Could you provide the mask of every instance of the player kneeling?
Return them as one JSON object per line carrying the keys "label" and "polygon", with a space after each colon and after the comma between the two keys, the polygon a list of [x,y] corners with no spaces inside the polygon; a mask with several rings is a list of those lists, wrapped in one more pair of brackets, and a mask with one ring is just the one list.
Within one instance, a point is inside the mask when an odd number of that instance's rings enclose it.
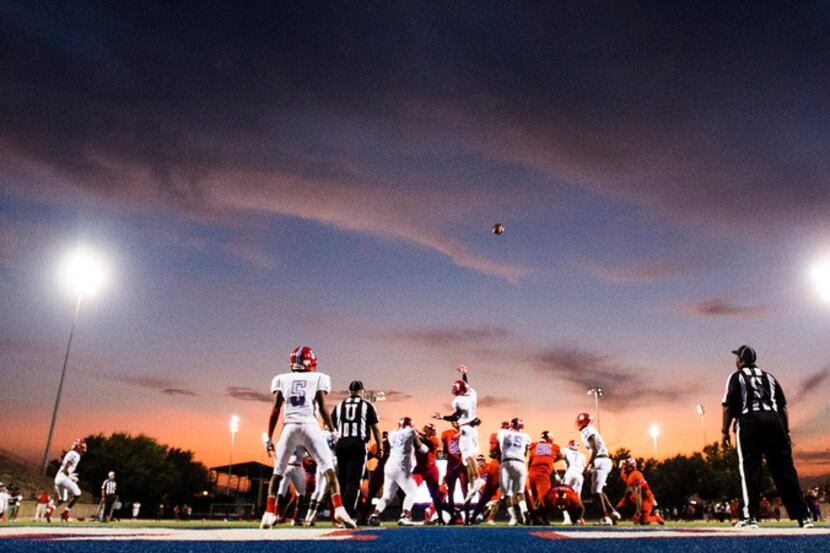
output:
{"label": "player kneeling", "polygon": [[656,522],[661,525],[665,524],[664,520],[658,515],[652,514],[656,503],[654,496],[641,471],[637,470],[637,463],[635,459],[629,458],[621,461],[620,468],[622,477],[627,486],[625,495],[617,505],[617,509],[632,505],[635,509],[633,520],[636,524],[648,525],[652,522]]}
{"label": "player kneeling", "polygon": [[415,446],[423,454],[429,452],[429,448],[421,441],[417,432],[414,428],[413,420],[409,417],[400,418],[398,429],[389,433],[390,454],[384,468],[385,486],[384,492],[369,520],[369,526],[380,526],[380,517],[388,504],[396,495],[399,488],[404,492],[403,510],[399,521],[399,525],[414,525],[411,511],[416,497],[417,485],[412,475],[412,457]]}
{"label": "player kneeling", "polygon": [[545,500],[545,514],[544,518],[547,523],[548,516],[551,512],[559,514],[566,515],[569,521],[563,524],[575,524],[584,525],[584,507],[579,495],[574,489],[567,485],[563,484],[559,484],[551,489],[546,495]]}
{"label": "player kneeling", "polygon": [[505,498],[510,516],[509,525],[514,527],[519,521],[516,511],[518,506],[522,524],[530,524],[524,492],[526,487],[527,477],[526,456],[532,440],[528,434],[523,432],[524,424],[521,418],[513,418],[510,423],[510,428],[500,430],[497,435],[502,454],[501,461],[501,486],[502,494]]}
{"label": "player kneeling", "polygon": [[[269,420],[266,447],[269,456],[275,451],[274,474],[271,479],[266,507],[260,528],[271,528],[276,521],[276,493],[286,471],[291,455],[298,446],[304,446],[325,476],[335,509],[334,520],[349,528],[356,528],[356,525],[343,507],[339,485],[335,474],[331,450],[316,418],[315,406],[328,429],[335,432],[325,401],[325,395],[331,391],[330,376],[316,372],[317,358],[308,346],[296,348],[290,355],[291,371],[274,377],[271,390],[275,397],[274,405]],[[271,438],[277,423],[283,404],[285,404],[285,417],[279,440],[275,448]]]}

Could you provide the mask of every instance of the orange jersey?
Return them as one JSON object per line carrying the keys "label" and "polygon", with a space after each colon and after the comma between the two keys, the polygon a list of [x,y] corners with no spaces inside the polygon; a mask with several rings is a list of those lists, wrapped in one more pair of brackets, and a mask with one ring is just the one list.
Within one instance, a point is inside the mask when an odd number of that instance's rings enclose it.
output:
{"label": "orange jersey", "polygon": [[436,454],[440,446],[439,440],[434,436],[422,436],[422,441],[430,450],[426,453],[422,453],[417,450],[415,451],[416,461],[416,468],[426,468],[436,466]]}
{"label": "orange jersey", "polygon": [[637,470],[633,470],[624,475],[625,482],[627,487],[627,493],[631,495],[631,501],[636,503],[636,492],[639,487],[641,490],[641,498],[643,502],[654,501],[654,498],[649,486],[641,471]]}
{"label": "orange jersey", "polygon": [[485,480],[485,489],[493,489],[499,487],[501,465],[499,460],[495,459],[492,459],[479,469],[479,476]]}
{"label": "orange jersey", "polygon": [[531,444],[529,451],[529,460],[528,464],[531,471],[541,471],[548,474],[552,474],[554,464],[561,456],[560,448],[557,444],[549,442],[540,441]]}
{"label": "orange jersey", "polygon": [[460,437],[460,433],[454,429],[448,429],[441,434],[441,442],[443,451],[449,463],[452,464],[455,462],[462,463],[460,447],[459,443]]}

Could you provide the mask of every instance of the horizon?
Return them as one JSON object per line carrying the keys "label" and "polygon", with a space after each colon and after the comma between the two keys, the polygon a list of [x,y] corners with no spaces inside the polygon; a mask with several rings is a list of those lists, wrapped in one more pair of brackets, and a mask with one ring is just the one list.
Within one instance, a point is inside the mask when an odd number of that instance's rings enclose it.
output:
{"label": "horizon", "polygon": [[[273,375],[287,370],[290,350],[309,344],[339,393],[355,378],[388,396],[378,407],[384,430],[405,414],[424,425],[433,411],[448,412],[456,365],[465,363],[480,399],[481,434],[495,431],[502,420],[522,416],[532,437],[548,429],[561,444],[579,437],[573,422],[580,411],[595,412],[588,388],[602,386],[601,425],[608,446],[650,457],[649,426],[659,423],[658,458],[694,451],[720,437],[722,393],[740,344],[756,347],[759,366],[777,376],[788,398],[796,467],[802,477],[830,472],[830,303],[816,268],[830,259],[830,118],[822,105],[830,85],[828,5],[813,2],[783,7],[770,3],[655,5],[649,3],[534,5],[367,6],[253,5],[220,8],[185,2],[159,9],[80,2],[65,7],[12,2],[4,8],[4,124],[0,131],[0,356],[5,392],[0,411],[4,448],[36,461],[42,457],[76,299],[58,281],[64,254],[82,243],[101,254],[109,270],[100,291],[81,305],[51,455],[81,436],[125,430],[193,451],[207,466],[226,464],[230,449],[229,418],[241,417],[233,458],[260,460]],[[705,428],[694,409],[705,406]]]}

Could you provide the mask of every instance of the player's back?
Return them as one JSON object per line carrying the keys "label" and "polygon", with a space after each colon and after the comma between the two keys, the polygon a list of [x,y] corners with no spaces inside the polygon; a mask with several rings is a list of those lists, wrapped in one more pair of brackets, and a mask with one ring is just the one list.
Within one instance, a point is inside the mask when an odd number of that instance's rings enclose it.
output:
{"label": "player's back", "polygon": [[331,392],[331,383],[328,375],[318,372],[289,372],[278,375],[273,379],[271,389],[272,393],[281,392],[285,402],[284,417],[284,424],[298,423],[300,424],[311,423],[317,424],[315,400],[318,391]]}
{"label": "player's back", "polygon": [[541,441],[531,444],[529,452],[529,465],[531,469],[542,470],[549,472],[553,470],[553,467],[556,461],[561,455],[559,446],[551,442]]}
{"label": "player's back", "polygon": [[452,403],[453,410],[461,412],[458,421],[457,421],[459,425],[465,425],[470,423],[476,418],[477,404],[477,395],[475,390],[471,387],[469,387],[465,395],[456,396]]}
{"label": "player's back", "polygon": [[389,462],[402,466],[409,466],[414,449],[414,444],[416,436],[415,430],[410,427],[403,427],[395,430],[389,433],[390,455]]}
{"label": "player's back", "polygon": [[581,435],[584,446],[590,451],[593,449],[590,443],[589,438],[593,437],[596,448],[596,456],[604,457],[608,457],[608,450],[602,437],[593,424],[587,424],[581,431]]}
{"label": "player's back", "polygon": [[526,452],[531,442],[531,438],[527,433],[514,430],[504,429],[499,431],[497,435],[502,454],[501,457],[502,461],[511,460],[524,461]]}
{"label": "player's back", "polygon": [[586,456],[582,453],[566,447],[562,452],[563,455],[569,468],[573,468],[580,471],[584,470],[587,461]]}

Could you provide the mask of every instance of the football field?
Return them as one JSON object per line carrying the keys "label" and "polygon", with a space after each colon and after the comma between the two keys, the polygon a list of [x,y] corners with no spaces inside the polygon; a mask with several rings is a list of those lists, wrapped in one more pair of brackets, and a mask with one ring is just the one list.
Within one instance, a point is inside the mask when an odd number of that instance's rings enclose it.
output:
{"label": "football field", "polygon": [[377,551],[414,552],[538,551],[587,552],[613,551],[698,552],[786,551],[790,553],[827,551],[830,547],[830,527],[825,526],[806,530],[793,526],[776,525],[753,530],[734,529],[727,526],[697,526],[679,525],[660,528],[548,527],[431,527],[362,529],[357,531],[334,530],[329,526],[309,529],[280,528],[264,531],[249,527],[150,526],[130,525],[111,527],[71,525],[31,526],[0,527],[0,552],[55,551],[115,553],[125,551],[134,553],[161,552],[175,553],[228,551],[238,553],[250,553],[266,551],[315,552]]}

